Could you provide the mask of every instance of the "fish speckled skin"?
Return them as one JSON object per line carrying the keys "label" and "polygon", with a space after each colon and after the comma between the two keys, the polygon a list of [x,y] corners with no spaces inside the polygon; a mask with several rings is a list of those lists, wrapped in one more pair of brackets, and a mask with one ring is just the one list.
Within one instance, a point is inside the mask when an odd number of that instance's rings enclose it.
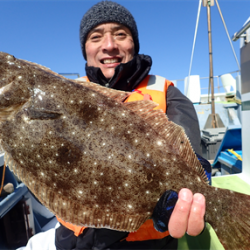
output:
{"label": "fish speckled skin", "polygon": [[192,149],[183,129],[175,124],[169,121],[161,110],[153,110],[157,105],[150,101],[144,101],[127,103],[123,102],[129,93],[105,88],[93,83],[72,81],[61,76],[42,66],[22,60],[17,59],[9,54],[0,52],[0,141],[5,153],[5,161],[14,172],[29,188],[45,206],[64,220],[79,225],[83,225],[91,227],[104,227],[118,230],[131,231],[137,230],[144,221],[150,217],[157,202],[165,190],[173,190],[177,192],[184,187],[188,188],[195,192],[203,193],[206,197],[207,207],[205,219],[212,225],[222,243],[226,249],[250,249],[250,196],[245,195],[234,192],[211,187],[206,182],[206,176]]}

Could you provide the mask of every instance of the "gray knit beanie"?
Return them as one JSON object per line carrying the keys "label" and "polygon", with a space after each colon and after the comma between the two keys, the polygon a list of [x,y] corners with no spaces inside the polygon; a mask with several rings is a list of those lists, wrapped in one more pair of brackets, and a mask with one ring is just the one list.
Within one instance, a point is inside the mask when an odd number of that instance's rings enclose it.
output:
{"label": "gray knit beanie", "polygon": [[82,52],[85,59],[86,60],[85,44],[88,33],[95,27],[100,24],[110,22],[115,22],[126,26],[131,31],[134,43],[135,49],[135,54],[138,54],[139,50],[138,32],[136,23],[132,15],[126,8],[119,4],[115,2],[109,1],[102,1],[91,7],[87,12],[86,12],[81,21],[80,28],[80,40]]}

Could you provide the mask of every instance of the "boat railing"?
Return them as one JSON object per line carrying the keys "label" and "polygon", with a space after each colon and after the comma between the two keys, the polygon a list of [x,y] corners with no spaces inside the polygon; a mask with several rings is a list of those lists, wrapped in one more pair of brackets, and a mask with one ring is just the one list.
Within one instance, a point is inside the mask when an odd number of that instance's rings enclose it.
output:
{"label": "boat railing", "polygon": [[[222,82],[221,77],[225,75],[226,74],[220,74],[222,75],[218,75],[214,76],[214,93],[217,94],[226,93],[225,89]],[[201,95],[208,95],[209,87],[209,77],[200,77],[200,87]],[[184,94],[186,94],[185,91],[185,79],[177,79],[175,80],[171,80],[178,89]],[[234,79],[236,79],[237,76],[240,76],[240,70],[237,70],[226,73],[227,74],[231,74]],[[192,84],[191,81],[190,84]],[[203,87],[206,86],[208,87]],[[233,90],[232,91],[233,93]],[[210,97],[210,94],[209,95]]]}
{"label": "boat railing", "polygon": [[250,20],[236,33],[235,33],[232,39],[234,41],[236,41],[243,36],[247,36],[243,34],[250,28]]}

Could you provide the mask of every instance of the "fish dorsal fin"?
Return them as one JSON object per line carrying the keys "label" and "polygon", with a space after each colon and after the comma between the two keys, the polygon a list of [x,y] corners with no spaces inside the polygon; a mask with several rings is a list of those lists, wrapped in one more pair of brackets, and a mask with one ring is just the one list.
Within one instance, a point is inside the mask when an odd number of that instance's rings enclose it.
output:
{"label": "fish dorsal fin", "polygon": [[83,85],[83,86],[92,90],[100,93],[108,97],[113,99],[118,102],[122,102],[132,93],[128,92],[122,91],[109,88],[101,86],[101,85],[91,82],[87,82],[86,80],[82,79],[78,79],[74,81],[77,82],[79,84]]}
{"label": "fish dorsal fin", "polygon": [[173,146],[177,153],[187,164],[189,166],[195,169],[200,175],[203,180],[208,184],[208,180],[204,170],[196,156],[194,152],[190,142],[183,128],[180,126],[168,120],[167,115],[160,109],[152,110],[159,105],[149,100],[143,100],[141,101],[136,101],[132,102],[124,103],[125,106],[132,111],[145,120],[145,122],[152,126],[155,130],[167,140],[169,144]]}

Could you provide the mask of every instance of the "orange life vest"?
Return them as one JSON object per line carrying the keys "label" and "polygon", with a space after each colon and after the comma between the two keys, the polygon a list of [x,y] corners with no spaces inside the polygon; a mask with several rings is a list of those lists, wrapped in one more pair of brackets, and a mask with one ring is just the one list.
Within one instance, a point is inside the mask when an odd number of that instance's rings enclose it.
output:
{"label": "orange life vest", "polygon": [[[173,83],[169,81],[162,77],[154,75],[148,75],[137,87],[133,92],[126,100],[126,102],[129,102],[143,100],[152,100],[160,105],[154,109],[162,109],[165,113],[167,108],[166,100],[167,90],[170,85],[173,86]],[[156,230],[155,230],[152,219],[148,219],[136,232],[129,233],[125,240],[128,241],[143,241],[148,240],[161,239],[169,235],[168,231],[162,233]],[[69,229],[73,231],[76,236],[80,235],[86,227],[78,226],[72,224],[64,221],[57,216],[56,216],[58,221],[64,226]],[[89,82],[89,80],[86,76],[82,78]]]}

